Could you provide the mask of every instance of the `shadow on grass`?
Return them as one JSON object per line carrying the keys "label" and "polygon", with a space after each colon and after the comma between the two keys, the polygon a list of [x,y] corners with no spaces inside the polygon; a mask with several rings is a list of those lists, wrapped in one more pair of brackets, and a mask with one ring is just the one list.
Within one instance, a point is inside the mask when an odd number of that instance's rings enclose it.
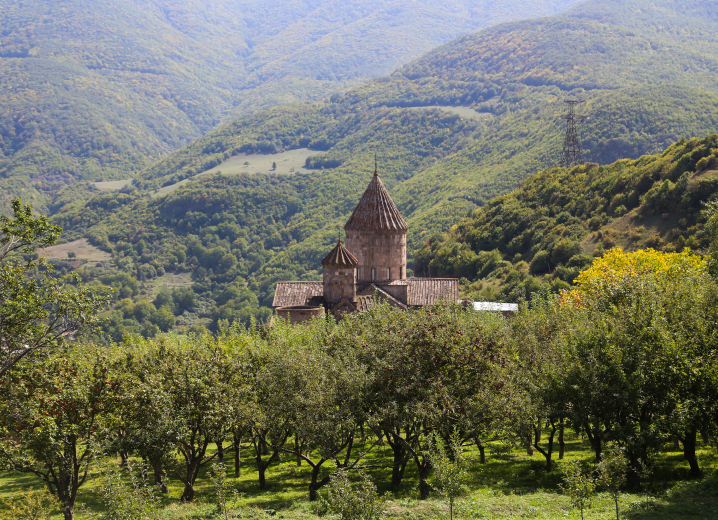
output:
{"label": "shadow on grass", "polygon": [[623,512],[622,516],[630,520],[661,519],[681,520],[686,519],[718,519],[718,478],[712,476],[702,480],[682,481],[660,497],[634,503],[632,507]]}

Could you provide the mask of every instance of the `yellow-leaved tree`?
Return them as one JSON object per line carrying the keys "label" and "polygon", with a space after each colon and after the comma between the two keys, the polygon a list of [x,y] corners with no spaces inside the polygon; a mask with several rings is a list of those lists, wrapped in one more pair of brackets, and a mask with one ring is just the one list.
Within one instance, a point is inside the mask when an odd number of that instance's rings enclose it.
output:
{"label": "yellow-leaved tree", "polygon": [[638,285],[650,284],[655,290],[668,291],[682,281],[695,280],[705,277],[708,271],[708,263],[703,257],[693,254],[688,248],[681,252],[662,252],[651,249],[641,250],[633,252],[625,252],[622,248],[618,247],[607,252],[603,257],[596,259],[590,268],[580,273],[576,281],[576,288],[563,294],[561,300],[563,304],[588,305],[600,305],[608,303],[619,305],[630,299]]}

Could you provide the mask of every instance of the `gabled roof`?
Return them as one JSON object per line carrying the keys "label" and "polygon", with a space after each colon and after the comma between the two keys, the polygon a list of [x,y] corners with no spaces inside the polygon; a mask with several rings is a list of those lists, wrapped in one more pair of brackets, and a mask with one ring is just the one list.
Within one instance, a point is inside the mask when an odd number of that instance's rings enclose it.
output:
{"label": "gabled roof", "polygon": [[323,296],[323,283],[312,281],[278,281],[276,287],[274,299],[272,305],[274,308],[292,306],[305,305],[309,299],[319,296]]}
{"label": "gabled roof", "polygon": [[352,215],[345,225],[345,230],[402,231],[408,231],[407,222],[402,217],[379,177],[376,170],[373,178]]}
{"label": "gabled roof", "polygon": [[459,293],[459,288],[458,279],[450,278],[409,278],[407,291],[407,305],[412,307],[436,304],[443,299],[450,301],[457,301]]}
{"label": "gabled roof", "polygon": [[387,300],[389,304],[404,309],[408,307],[399,300],[376,285],[372,283],[360,291],[357,296],[358,302],[357,308],[359,311],[368,309],[372,305],[376,298]]}
{"label": "gabled roof", "polygon": [[341,240],[339,240],[336,246],[322,261],[323,266],[353,267],[358,266],[358,261],[354,255],[343,246]]}

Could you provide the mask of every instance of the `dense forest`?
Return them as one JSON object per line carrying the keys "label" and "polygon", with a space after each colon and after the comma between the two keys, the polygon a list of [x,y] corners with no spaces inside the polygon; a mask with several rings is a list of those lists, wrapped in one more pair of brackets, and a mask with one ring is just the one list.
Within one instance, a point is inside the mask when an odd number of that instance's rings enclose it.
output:
{"label": "dense forest", "polygon": [[156,161],[207,132],[218,123],[281,104],[318,99],[372,77],[378,76],[461,34],[504,21],[551,14],[576,4],[578,0],[546,0],[526,5],[510,0],[479,6],[467,1],[418,2],[409,6],[399,0],[376,0],[369,2],[345,2],[340,11],[330,2],[269,2],[253,0],[187,1],[145,0],[131,3],[81,0],[61,2],[3,0],[0,12],[0,85],[4,94],[0,106],[0,213],[8,213],[10,197],[18,195],[47,211],[56,192],[77,180],[89,181],[132,178]]}
{"label": "dense forest", "polygon": [[[266,317],[276,281],[283,279],[318,279],[319,263],[369,183],[374,151],[379,153],[381,176],[409,225],[409,260],[429,242],[433,255],[455,223],[497,197],[518,189],[529,176],[544,170],[555,173],[564,129],[556,117],[564,112],[563,99],[569,95],[582,99],[581,113],[590,117],[579,129],[586,161],[606,166],[618,160],[659,153],[683,138],[709,135],[718,127],[718,62],[709,34],[715,20],[708,15],[695,24],[689,8],[685,17],[665,1],[659,9],[665,31],[656,31],[652,19],[629,15],[620,22],[607,14],[615,5],[595,0],[565,14],[535,21],[508,23],[449,43],[386,77],[374,80],[320,103],[295,104],[268,110],[226,125],[151,166],[121,192],[92,194],[92,187],[60,191],[52,207],[68,241],[84,237],[116,258],[114,268],[135,281],[162,279],[160,273],[191,273],[200,302],[195,308],[214,329],[221,317]],[[263,156],[306,148],[316,151],[293,175],[248,172],[221,176],[224,162]],[[471,284],[491,273],[482,268],[468,271],[443,269],[439,272],[455,274]],[[673,237],[662,236],[667,244],[696,233],[693,216]],[[425,249],[412,267],[417,274],[429,274],[430,256]],[[519,292],[498,294],[495,280],[481,298],[517,299]],[[204,260],[204,249],[236,257],[220,268],[217,258]],[[572,282],[572,273],[556,279],[552,269],[550,285],[555,290]],[[514,262],[517,251],[501,250],[499,262]],[[240,292],[231,298],[218,296],[231,284]],[[706,43],[699,48],[688,44],[690,33]],[[471,106],[474,112],[453,112],[445,108]],[[652,185],[641,186],[634,197],[643,198]],[[154,299],[139,286],[134,297]],[[533,261],[532,245],[519,254]],[[111,274],[86,270],[88,279]],[[583,214],[573,215],[587,234]],[[134,315],[129,310],[122,315],[129,327]],[[589,258],[598,239],[585,244]],[[606,207],[606,221],[618,217]],[[691,201],[693,214],[699,210],[698,199]],[[197,240],[204,248],[187,252]],[[643,175],[631,166],[627,175]],[[679,161],[671,152],[664,160]],[[467,295],[482,291],[475,285]],[[601,238],[604,249],[612,241]],[[113,335],[121,337],[122,326]]]}
{"label": "dense forest", "polygon": [[517,301],[531,297],[533,292],[551,289],[556,292],[569,287],[581,271],[590,266],[594,257],[601,257],[606,250],[619,246],[627,250],[650,248],[667,251],[682,251],[686,249],[705,252],[709,245],[709,237],[705,230],[706,204],[718,196],[718,133],[703,139],[684,140],[670,147],[662,154],[642,157],[635,161],[623,160],[607,166],[591,163],[571,169],[558,168],[544,171],[527,179],[521,189],[493,200],[454,226],[446,236],[432,237],[417,254],[413,267],[418,274],[461,277],[467,296],[479,299]]}

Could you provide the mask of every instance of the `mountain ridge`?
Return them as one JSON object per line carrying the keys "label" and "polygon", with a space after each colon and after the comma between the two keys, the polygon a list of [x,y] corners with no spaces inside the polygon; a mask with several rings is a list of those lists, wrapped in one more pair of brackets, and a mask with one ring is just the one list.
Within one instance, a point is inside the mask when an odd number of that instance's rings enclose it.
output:
{"label": "mountain ridge", "polygon": [[[8,211],[9,195],[20,195],[41,209],[49,208],[53,194],[74,181],[106,180],[131,178],[160,158],[198,138],[219,123],[285,102],[317,100],[373,75],[381,74],[454,36],[512,16],[511,0],[493,3],[451,19],[441,10],[448,5],[469,5],[469,0],[409,3],[399,0],[347,1],[340,10],[326,0],[275,3],[256,0],[134,0],[127,2],[76,0],[60,3],[38,1],[3,0],[0,12],[0,88],[11,94],[0,100],[0,186],[5,193],[0,198],[0,211]],[[544,14],[575,4],[578,0],[546,0],[516,9],[515,17]],[[385,35],[383,45],[356,44],[360,38],[381,41],[370,36]],[[358,20],[372,19],[365,32],[350,29]],[[432,16],[444,22],[430,26],[421,16]]]}
{"label": "mountain ridge", "polygon": [[[660,152],[683,137],[711,135],[718,127],[717,55],[691,48],[685,41],[640,34],[639,27],[628,28],[559,14],[550,18],[499,25],[445,45],[385,77],[372,80],[323,102],[279,107],[226,125],[145,170],[118,206],[106,210],[109,194],[59,207],[56,221],[67,227],[67,239],[87,236],[118,256],[125,246],[143,239],[134,230],[143,228],[148,240],[156,241],[156,252],[142,260],[141,254],[124,265],[127,272],[140,272],[151,264],[202,274],[196,289],[211,299],[230,278],[225,271],[209,273],[203,255],[187,255],[184,262],[172,262],[169,253],[184,241],[199,241],[205,249],[219,248],[235,257],[237,272],[260,306],[269,305],[277,279],[317,279],[320,259],[334,244],[337,226],[343,225],[370,179],[374,150],[379,152],[381,178],[408,224],[409,259],[429,241],[451,229],[460,218],[498,196],[517,189],[527,177],[557,165],[565,128],[555,118],[564,111],[564,97],[581,97],[590,120],[580,129],[587,161],[606,164]],[[288,176],[250,170],[238,175],[197,174],[222,171],[224,161],[241,153],[249,164],[253,153],[267,153],[308,147],[318,152],[307,160],[307,167]],[[265,218],[247,221],[240,226],[246,233],[242,247],[234,247],[235,236],[220,231],[220,223],[240,207],[225,202],[225,192],[252,183],[240,192]],[[198,198],[205,202],[188,220],[165,213]],[[251,193],[277,190],[280,185],[291,191],[274,200],[253,201]],[[476,115],[465,117],[429,106],[469,106]],[[590,6],[594,13],[615,5],[594,0]],[[168,196],[153,198],[161,187],[176,190]],[[231,307],[223,316],[232,316],[237,309]],[[658,5],[672,7],[670,0],[664,0]],[[543,75],[551,81],[534,81]]]}

